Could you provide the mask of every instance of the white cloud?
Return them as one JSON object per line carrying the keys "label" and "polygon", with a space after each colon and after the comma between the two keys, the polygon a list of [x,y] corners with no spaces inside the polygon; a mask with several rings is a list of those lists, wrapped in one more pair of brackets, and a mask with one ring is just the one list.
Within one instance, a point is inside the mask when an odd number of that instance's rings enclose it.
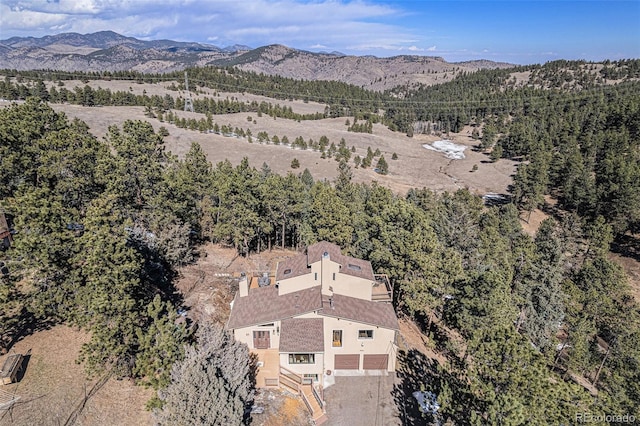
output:
{"label": "white cloud", "polygon": [[426,49],[427,51],[432,52],[436,51],[436,46],[434,46],[436,45],[432,46]]}
{"label": "white cloud", "polygon": [[[414,52],[425,51],[415,45],[421,41],[412,31],[386,22],[406,14],[392,3],[386,5],[360,0],[160,0],[32,0],[0,0],[0,38],[7,38],[15,35],[36,37],[63,32],[87,33],[104,30],[110,30],[129,36],[144,38],[165,38],[183,41],[215,42],[222,46],[238,43],[256,46],[279,43],[294,47],[315,45],[343,50],[373,51],[377,54],[406,50]],[[355,40],[368,40],[364,46],[351,46]]]}

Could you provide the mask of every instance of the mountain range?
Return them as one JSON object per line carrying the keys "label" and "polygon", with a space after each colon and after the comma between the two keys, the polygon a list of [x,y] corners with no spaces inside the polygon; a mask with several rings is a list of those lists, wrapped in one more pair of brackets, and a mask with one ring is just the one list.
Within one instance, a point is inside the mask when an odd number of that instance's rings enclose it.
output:
{"label": "mountain range", "polygon": [[145,73],[163,73],[195,66],[234,66],[242,70],[306,80],[335,80],[357,85],[372,90],[383,90],[400,85],[434,84],[450,78],[461,72],[467,72],[485,68],[506,68],[514,65],[483,60],[455,63],[450,63],[439,57],[406,55],[384,58],[369,56],[348,56],[339,52],[317,53],[295,49],[280,45],[270,45],[253,49],[247,46],[237,45],[222,48],[208,44],[167,40],[155,40],[147,41],[121,35],[111,31],[102,31],[90,34],[66,33],[41,37],[14,37],[0,41],[0,63],[2,68],[19,70],[46,69],[66,71],[112,71],[133,70]]}

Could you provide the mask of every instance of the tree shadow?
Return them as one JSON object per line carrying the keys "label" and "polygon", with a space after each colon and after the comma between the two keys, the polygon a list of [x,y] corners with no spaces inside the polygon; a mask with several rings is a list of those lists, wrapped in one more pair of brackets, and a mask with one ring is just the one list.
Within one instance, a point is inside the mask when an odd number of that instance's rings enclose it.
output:
{"label": "tree shadow", "polygon": [[6,334],[0,337],[0,350],[6,352],[10,351],[15,344],[26,337],[38,332],[48,330],[58,323],[50,318],[45,319],[39,318],[32,312],[23,306],[20,311],[20,312],[15,318],[11,319],[11,323]]}
{"label": "tree shadow", "polygon": [[141,257],[143,264],[141,270],[140,278],[143,283],[147,298],[152,299],[157,294],[161,295],[162,300],[170,302],[172,306],[177,307],[183,306],[184,300],[182,295],[175,287],[174,283],[179,274],[177,270],[163,257],[155,247],[151,247],[148,242],[134,235],[128,239],[128,245],[137,251]]}
{"label": "tree shadow", "polygon": [[249,371],[250,387],[252,390],[252,395],[246,403],[245,408],[243,419],[243,425],[248,425],[252,424],[254,420],[253,416],[251,416],[256,397],[256,389],[258,369],[258,364],[259,358],[257,354],[250,352],[249,355],[249,365],[250,369]]}
{"label": "tree shadow", "polygon": [[[397,408],[404,426],[455,424],[468,424],[473,412],[482,412],[480,401],[474,395],[464,374],[459,373],[465,370],[459,365],[451,370],[451,366],[441,367],[436,360],[428,358],[424,353],[411,348],[408,352],[400,351],[398,358],[398,364],[397,377],[400,381],[395,384],[392,393]],[[434,393],[440,406],[438,414],[428,414],[421,411],[417,401],[413,395],[414,391],[424,391]],[[463,363],[460,359],[457,364]]]}
{"label": "tree shadow", "polygon": [[396,375],[400,382],[393,385],[392,395],[404,426],[415,426],[431,424],[435,421],[434,417],[421,412],[417,401],[412,394],[416,391],[426,390],[428,377],[433,374],[436,362],[427,358],[423,353],[411,348],[408,352],[404,351],[400,351],[398,357],[398,369]]}
{"label": "tree shadow", "polygon": [[611,251],[620,255],[626,257],[633,259],[640,262],[640,238],[633,235],[626,234],[617,236],[611,244]]}

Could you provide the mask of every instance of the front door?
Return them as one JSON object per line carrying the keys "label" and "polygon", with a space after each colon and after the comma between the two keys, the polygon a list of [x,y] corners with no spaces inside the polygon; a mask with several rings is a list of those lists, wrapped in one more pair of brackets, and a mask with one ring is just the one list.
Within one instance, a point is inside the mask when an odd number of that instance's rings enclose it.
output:
{"label": "front door", "polygon": [[270,330],[265,330],[263,331],[253,331],[253,343],[255,349],[270,349]]}

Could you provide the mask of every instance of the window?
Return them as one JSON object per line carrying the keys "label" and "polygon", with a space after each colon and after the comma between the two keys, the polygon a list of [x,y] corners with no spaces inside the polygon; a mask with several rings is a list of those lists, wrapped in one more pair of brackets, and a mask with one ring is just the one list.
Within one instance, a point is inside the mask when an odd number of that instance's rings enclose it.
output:
{"label": "window", "polygon": [[361,266],[353,264],[348,264],[347,268],[354,271],[360,271],[362,270]]}
{"label": "window", "polygon": [[372,339],[373,337],[373,330],[359,330],[358,333],[358,338],[361,339]]}
{"label": "window", "polygon": [[289,354],[289,364],[314,364],[315,362],[315,354]]}
{"label": "window", "polygon": [[333,341],[332,346],[335,347],[342,347],[342,330],[333,330]]}
{"label": "window", "polygon": [[269,323],[267,324],[262,324],[258,326],[260,327],[273,327],[274,325],[274,323]]}
{"label": "window", "polygon": [[285,269],[283,273],[284,275],[288,275],[292,273],[292,271],[289,267],[288,269]]}
{"label": "window", "polygon": [[305,374],[302,376],[306,379],[312,379],[313,381],[314,382],[318,382],[318,374]]}
{"label": "window", "polygon": [[314,273],[314,280],[317,281],[317,273],[318,272]]}
{"label": "window", "polygon": [[334,282],[336,278],[336,274],[334,271],[333,276],[333,277]]}

